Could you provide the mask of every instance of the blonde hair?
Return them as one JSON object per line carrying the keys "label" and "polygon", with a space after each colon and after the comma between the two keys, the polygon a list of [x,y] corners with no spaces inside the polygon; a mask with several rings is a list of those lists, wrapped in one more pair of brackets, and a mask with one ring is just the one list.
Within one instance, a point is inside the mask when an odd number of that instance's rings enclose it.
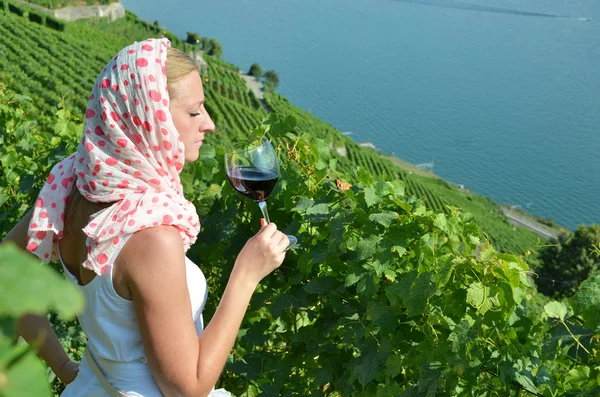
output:
{"label": "blonde hair", "polygon": [[191,73],[193,71],[197,71],[198,67],[191,57],[177,48],[169,47],[167,50],[167,55],[166,70],[168,91],[171,99],[175,98],[177,94],[178,83]]}

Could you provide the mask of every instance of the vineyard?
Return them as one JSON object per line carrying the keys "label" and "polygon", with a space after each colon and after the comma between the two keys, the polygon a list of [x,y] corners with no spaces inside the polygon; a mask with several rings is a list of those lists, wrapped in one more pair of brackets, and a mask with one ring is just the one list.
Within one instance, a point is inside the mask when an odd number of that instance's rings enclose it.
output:
{"label": "vineyard", "polygon": [[[549,301],[538,294],[531,282],[535,277],[527,265],[527,254],[539,244],[536,236],[523,229],[512,227],[493,202],[436,178],[420,176],[400,168],[374,150],[360,146],[331,126],[274,93],[264,95],[266,107],[249,91],[236,66],[205,55],[208,68],[201,71],[206,97],[206,105],[216,124],[216,134],[209,134],[198,162],[185,167],[182,176],[187,197],[194,202],[202,219],[202,233],[188,255],[203,269],[211,289],[204,317],[209,320],[217,305],[237,253],[248,238],[256,232],[259,213],[255,205],[241,199],[225,181],[222,145],[252,134],[269,134],[282,160],[282,177],[269,203],[272,220],[300,239],[299,247],[289,253],[281,269],[265,280],[253,299],[237,343],[219,385],[239,396],[363,396],[368,397],[499,396],[600,396],[600,333],[600,277],[588,279],[573,298],[563,302]],[[156,35],[170,36],[174,45],[189,52],[194,49],[178,38],[130,13],[119,21],[94,20],[66,23],[64,29],[55,29],[23,8],[3,0],[0,15],[0,236],[4,236],[32,204],[51,167],[78,145],[87,98],[98,72],[119,49],[133,41]],[[54,312],[50,316],[63,345],[74,359],[80,360],[86,343],[77,323],[59,319]],[[11,371],[26,356],[20,349],[8,356],[0,353],[0,376]],[[0,326],[0,351],[7,352],[14,335]],[[5,259],[0,252],[0,269],[11,269]],[[62,386],[50,375],[55,394]],[[0,311],[10,317],[20,315],[16,310]]]}
{"label": "vineyard", "polygon": [[298,127],[327,141],[332,148],[344,147],[347,156],[338,156],[338,170],[348,172],[358,165],[363,167],[376,177],[385,180],[391,180],[398,179],[404,181],[407,193],[424,199],[428,207],[440,212],[448,213],[450,206],[457,207],[472,214],[479,225],[498,249],[506,252],[522,254],[538,244],[539,237],[523,228],[516,228],[510,224],[498,206],[487,198],[459,189],[440,179],[415,175],[397,166],[373,149],[359,145],[330,125],[292,104],[285,98],[277,94],[268,94],[265,98],[269,106],[278,113],[284,115],[294,115],[298,120]]}
{"label": "vineyard", "polygon": [[[62,103],[80,118],[87,103],[87,96],[99,70],[116,51],[131,42],[152,36],[161,35],[168,37],[176,47],[189,52],[194,49],[171,33],[145,21],[128,11],[125,18],[110,22],[105,19],[97,19],[68,23],[68,29],[56,30],[30,19],[37,12],[29,9],[27,18],[23,17],[25,7],[1,0],[5,6],[0,27],[0,52],[6,55],[0,59],[2,71],[11,75],[8,88],[33,99],[41,113],[40,120],[51,120],[58,104]],[[334,152],[340,172],[350,172],[356,164],[364,167],[375,176],[387,180],[401,179],[406,183],[408,193],[424,199],[433,210],[448,212],[448,205],[459,207],[473,214],[498,249],[513,253],[523,253],[537,243],[537,236],[527,230],[513,227],[501,214],[497,205],[476,195],[465,199],[465,193],[454,188],[440,189],[435,179],[419,178],[396,166],[372,149],[360,146],[329,124],[300,109],[278,94],[265,94],[265,101],[270,108],[283,115],[294,115],[298,120],[298,128],[320,137],[329,143],[332,148],[343,148],[344,155]],[[228,142],[244,136],[266,116],[266,112],[259,100],[249,91],[236,66],[212,57],[204,56],[209,68],[203,72],[208,109],[216,122],[218,134],[208,142]],[[84,58],[78,54],[90,54]]]}

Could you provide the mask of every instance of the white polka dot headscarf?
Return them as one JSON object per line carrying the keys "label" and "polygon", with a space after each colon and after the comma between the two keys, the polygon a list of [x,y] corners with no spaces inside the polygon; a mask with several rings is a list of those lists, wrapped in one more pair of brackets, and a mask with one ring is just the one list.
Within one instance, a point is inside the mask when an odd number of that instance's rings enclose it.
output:
{"label": "white polka dot headscarf", "polygon": [[83,230],[87,237],[88,256],[84,266],[99,274],[105,270],[107,261],[114,254],[122,236],[147,228],[163,224],[175,226],[179,230],[186,250],[194,243],[201,226],[194,205],[185,199],[179,175],[184,165],[184,145],[174,125],[170,114],[166,75],[167,49],[171,44],[167,39],[151,39],[128,46],[120,51],[100,73],[89,98],[83,136],[77,151],[56,165],[52,170],[37,199],[29,227],[27,249],[45,261],[59,262],[57,246],[58,239],[63,237],[65,207],[74,183],[85,198],[93,202],[116,202],[109,207],[93,215]]}

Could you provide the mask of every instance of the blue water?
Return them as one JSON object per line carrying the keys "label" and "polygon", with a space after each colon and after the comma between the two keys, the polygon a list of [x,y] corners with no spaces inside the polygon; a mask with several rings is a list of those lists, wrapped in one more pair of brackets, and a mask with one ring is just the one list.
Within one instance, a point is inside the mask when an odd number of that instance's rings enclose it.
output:
{"label": "blue water", "polygon": [[[517,205],[536,215],[555,219],[560,224],[574,229],[578,224],[600,223],[600,3],[596,0],[421,0],[238,0],[203,2],[172,0],[167,7],[159,0],[121,0],[125,7],[152,22],[156,21],[183,38],[190,31],[218,39],[224,47],[223,59],[246,69],[256,61],[265,69],[276,69],[281,81],[278,91],[296,104],[347,133],[357,142],[371,142],[381,150],[416,164],[434,161],[434,172],[447,180],[458,183],[497,202]],[[592,18],[581,22],[578,17]]]}

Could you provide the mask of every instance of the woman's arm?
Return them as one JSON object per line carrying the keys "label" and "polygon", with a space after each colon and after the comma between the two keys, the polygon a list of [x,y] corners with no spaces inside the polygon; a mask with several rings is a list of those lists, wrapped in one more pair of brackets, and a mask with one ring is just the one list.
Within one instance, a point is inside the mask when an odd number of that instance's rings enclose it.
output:
{"label": "woman's arm", "polygon": [[[77,374],[78,368],[78,364],[72,362],[65,352],[56,335],[50,323],[45,315],[31,314],[26,314],[20,318],[17,324],[17,332],[28,344],[35,344],[38,354],[50,367],[61,381],[67,384],[73,381]],[[27,242],[27,232],[33,211],[29,211],[13,229],[6,236],[2,243],[9,241],[13,242],[24,251],[29,252],[25,249]]]}
{"label": "woman's arm", "polygon": [[178,232],[174,227],[164,226],[144,230],[137,233],[128,241],[119,256],[117,266],[121,266],[130,289],[150,367],[160,389],[165,396],[207,396],[218,379],[232,348],[251,297],[259,281],[281,264],[285,256],[284,250],[288,243],[287,237],[271,223],[250,239],[239,255],[219,305],[212,319],[201,335],[197,337],[191,314],[191,305],[185,276],[185,259],[182,242]]}

